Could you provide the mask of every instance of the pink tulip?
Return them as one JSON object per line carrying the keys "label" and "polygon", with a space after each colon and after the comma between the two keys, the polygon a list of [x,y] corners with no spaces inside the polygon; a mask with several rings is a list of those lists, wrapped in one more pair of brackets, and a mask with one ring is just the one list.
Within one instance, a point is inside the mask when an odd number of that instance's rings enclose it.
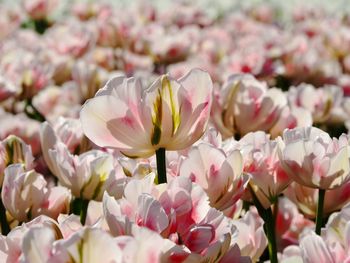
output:
{"label": "pink tulip", "polygon": [[24,0],[24,3],[23,3],[25,11],[26,11],[29,17],[36,20],[43,19],[47,18],[56,7],[59,1],[55,0]]}
{"label": "pink tulip", "polygon": [[177,245],[168,239],[164,239],[158,234],[146,228],[142,227],[133,227],[131,231],[132,236],[120,236],[115,239],[118,245],[122,250],[123,262],[130,263],[138,263],[169,262],[194,262],[199,260],[199,257],[190,253],[185,247]]}
{"label": "pink tulip", "polygon": [[267,240],[263,228],[263,220],[259,216],[256,209],[251,208],[243,217],[237,220],[233,221],[233,223],[236,227],[238,231],[238,235],[236,241],[241,251],[241,256],[249,256],[253,262],[259,261],[258,260],[264,251],[267,245]]}
{"label": "pink tulip", "polygon": [[96,16],[98,12],[98,7],[100,6],[96,3],[88,2],[77,2],[73,4],[71,10],[73,14],[81,20],[88,20],[88,19]]}
{"label": "pink tulip", "polygon": [[212,84],[208,74],[200,70],[193,70],[185,76],[177,81],[165,75],[159,78],[148,88],[144,88],[138,79],[120,77],[110,80],[103,89],[99,91],[93,99],[87,101],[83,107],[80,116],[84,132],[88,138],[101,147],[112,147],[118,149],[127,156],[138,157],[147,157],[153,155],[157,149],[176,150],[187,148],[201,137],[207,125],[211,103],[211,96]]}
{"label": "pink tulip", "polygon": [[62,184],[71,190],[73,195],[79,198],[83,198],[87,200],[101,200],[103,193],[115,180],[115,174],[112,156],[96,150],[87,152],[78,156],[71,155],[63,144],[59,143],[56,148],[49,150],[50,159],[53,165],[52,171]]}
{"label": "pink tulip", "polygon": [[54,148],[57,143],[60,142],[66,145],[68,149],[71,153],[74,153],[80,145],[83,137],[83,134],[79,120],[61,117],[54,123],[53,127],[45,121],[41,126],[41,131],[40,136],[41,142],[41,146],[43,150],[43,155],[46,162],[51,166],[48,154],[49,149]]}
{"label": "pink tulip", "polygon": [[33,99],[33,104],[36,108],[47,120],[51,122],[55,122],[59,117],[63,117],[76,118],[79,116],[79,112],[81,107],[80,103],[82,99],[79,92],[78,87],[74,82],[67,82],[61,87],[52,86],[48,87],[37,94]]}
{"label": "pink tulip", "polygon": [[34,58],[29,63],[28,61],[28,65],[24,64],[21,75],[21,83],[22,91],[21,95],[25,98],[31,98],[35,95],[41,90],[47,87],[51,82],[53,72],[53,68],[49,64],[45,64],[39,59]]}
{"label": "pink tulip", "polygon": [[[6,236],[0,236],[0,250],[1,260],[4,262],[23,262],[25,258],[28,260],[37,253],[37,255],[45,256],[43,258],[47,256],[48,249],[50,249],[51,243],[46,240],[40,237],[52,237],[52,234],[54,234],[56,239],[62,237],[58,226],[56,222],[52,219],[45,216],[39,216],[27,223],[23,223],[23,224],[11,230],[11,232]],[[35,231],[37,233],[36,237],[39,237],[36,241],[38,245],[31,243],[30,240],[32,238],[25,237],[28,235],[33,237],[33,233],[32,229],[36,229]],[[43,232],[39,231],[39,234],[36,230],[39,230],[43,228]],[[31,262],[38,262],[38,260],[28,261]],[[39,252],[37,249],[35,252],[35,248],[39,248]],[[47,235],[43,234],[46,233]]]}
{"label": "pink tulip", "polygon": [[[182,30],[174,34],[167,34],[163,33],[162,35],[158,36],[151,40],[150,47],[150,52],[152,57],[155,58],[155,62],[160,63],[171,63],[183,60],[187,57],[190,50],[191,45],[190,38],[186,30]],[[157,38],[159,37],[163,40],[160,44]]]}
{"label": "pink tulip", "polygon": [[154,67],[152,58],[148,56],[136,54],[128,51],[126,51],[121,53],[120,55],[121,65],[123,69],[123,70],[126,74],[128,76],[134,75],[137,71],[141,71],[150,72],[152,71]]}
{"label": "pink tulip", "polygon": [[200,51],[204,56],[208,58],[209,61],[215,64],[220,62],[225,56],[232,47],[232,39],[227,31],[221,28],[217,27],[211,27],[204,29],[200,36],[200,40],[199,47]]}
{"label": "pink tulip", "polygon": [[219,149],[204,143],[202,143],[191,149],[187,157],[180,165],[179,176],[185,177],[198,184],[204,189],[208,196],[210,201],[210,205],[215,208],[224,212],[227,216],[231,217],[233,215],[236,208],[235,204],[239,199],[243,193],[248,181],[248,177],[243,175],[243,163],[242,157],[239,151],[233,151],[229,156]]}
{"label": "pink tulip", "polygon": [[171,64],[167,67],[167,71],[168,70],[170,75],[175,78],[179,78],[184,75],[192,69],[195,68],[199,68],[208,72],[212,78],[213,82],[218,81],[220,77],[217,68],[204,56],[199,56],[180,62]]}
{"label": "pink tulip", "polygon": [[267,135],[262,132],[257,132],[253,133],[250,133],[244,136],[239,142],[243,153],[244,167],[245,172],[251,175],[250,185],[252,184],[253,189],[257,191],[256,195],[263,206],[267,208],[276,201],[278,197],[282,192],[292,181],[291,177],[285,172],[279,159],[279,155],[284,147],[283,143],[280,137],[275,140],[269,140]]}
{"label": "pink tulip", "polygon": [[47,188],[47,183],[43,176],[37,173],[33,170],[25,172],[21,164],[15,164],[5,168],[5,174],[1,196],[4,206],[12,216],[20,222],[27,221],[41,214],[46,214],[55,218],[60,213],[69,211],[70,193],[65,188],[60,187]]}
{"label": "pink tulip", "polygon": [[76,58],[80,57],[85,54],[88,50],[90,46],[94,41],[94,36],[87,26],[82,24],[77,21],[72,20],[62,24],[58,24],[50,28],[45,35],[45,39],[48,47],[52,48],[54,50],[59,54],[64,55],[69,55],[72,57]]}
{"label": "pink tulip", "polygon": [[56,233],[53,228],[47,227],[40,227],[36,226],[29,229],[23,238],[22,248],[23,252],[21,259],[24,262],[47,262],[51,261],[52,253],[52,245],[56,238]]}
{"label": "pink tulip", "polygon": [[18,91],[15,85],[9,80],[1,76],[0,77],[0,101],[3,101],[9,98],[10,97],[15,95]]}
{"label": "pink tulip", "polygon": [[326,189],[333,189],[340,186],[350,179],[349,148],[348,138],[344,134],[338,139],[331,139],[328,133],[314,127],[308,127],[306,128],[296,128],[292,130],[286,130],[283,135],[285,146],[281,155],[281,161],[284,168],[288,174],[298,183],[308,187]]}
{"label": "pink tulip", "polygon": [[39,134],[40,124],[38,121],[30,119],[23,113],[18,114],[14,115],[9,113],[0,114],[1,125],[0,128],[0,139],[4,139],[10,135],[14,135],[20,138],[27,144],[31,146],[31,150],[34,156],[41,152],[40,145],[40,139]]}
{"label": "pink tulip", "polygon": [[98,19],[97,21],[98,35],[97,43],[101,46],[108,47],[115,47],[119,45],[121,45],[122,40],[123,41],[122,37],[120,33],[121,23],[120,19],[116,19],[115,17],[112,17],[108,19]]}
{"label": "pink tulip", "polygon": [[13,33],[17,31],[23,19],[23,13],[21,9],[17,7],[13,6],[9,6],[5,4],[2,4],[0,12],[0,40],[2,40],[6,38],[12,34]]}
{"label": "pink tulip", "polygon": [[278,207],[276,219],[276,233],[277,241],[279,246],[279,250],[286,247],[290,245],[299,245],[299,238],[306,229],[310,230],[314,230],[314,222],[306,218],[298,211],[298,207],[292,202],[287,198],[283,197],[278,199]]}
{"label": "pink tulip", "polygon": [[100,67],[101,67],[100,71],[106,70],[107,71],[111,71],[115,69],[116,67],[115,49],[108,47],[96,47],[93,51],[89,60],[93,63],[94,63]]}
{"label": "pink tulip", "polygon": [[123,199],[116,200],[105,192],[103,199],[104,212],[106,219],[111,231],[114,235],[121,235],[130,234],[132,224],[136,224],[147,227],[156,232],[161,233],[164,229],[168,227],[169,220],[164,210],[157,199],[153,198],[151,194],[155,191],[154,189],[153,182],[156,175],[151,174],[140,180],[134,179],[127,183],[124,189]]}
{"label": "pink tulip", "polygon": [[349,222],[350,216],[350,206],[348,204],[342,208],[340,212],[334,213],[330,216],[328,221],[325,227],[322,231],[322,236],[328,246],[337,263],[345,258],[346,258],[345,262],[349,262],[350,258],[350,254],[349,249],[350,245],[349,240],[350,242],[350,226]]}
{"label": "pink tulip", "polygon": [[320,89],[316,89],[314,86],[303,83],[296,87],[292,87],[288,92],[288,98],[291,104],[306,109],[311,112],[314,122],[323,122],[330,117],[331,111],[334,106],[334,100],[335,96],[332,93],[329,87],[327,88],[326,86]]}
{"label": "pink tulip", "polygon": [[287,247],[283,250],[282,254],[279,254],[279,261],[282,263],[287,263],[292,262],[299,263],[303,263],[303,260],[301,256],[301,252],[300,247],[295,245],[292,245]]}
{"label": "pink tulip", "polygon": [[34,158],[30,146],[26,144],[19,138],[10,134],[5,140],[1,141],[0,146],[0,185],[1,187],[3,182],[4,176],[4,172],[5,168],[9,165],[18,163],[22,164],[25,169],[28,170],[32,169],[34,166],[34,162],[33,164]]}
{"label": "pink tulip", "polygon": [[270,130],[269,132],[272,138],[276,138],[278,136],[282,136],[284,130],[287,129],[292,129],[298,127],[305,127],[312,126],[313,122],[312,114],[306,109],[305,109],[298,107],[293,107],[291,108],[287,106],[285,107],[284,107],[279,118],[275,124]]}
{"label": "pink tulip", "polygon": [[[296,204],[299,209],[306,217],[311,218],[315,218],[316,214],[318,199],[318,190],[314,188],[307,187],[296,183],[292,183],[285,191],[284,194],[292,201]],[[324,207],[324,214],[328,215],[335,211],[341,209],[344,205],[348,203],[350,199],[350,181],[335,189],[330,190],[326,190],[325,196]]]}
{"label": "pink tulip", "polygon": [[[101,200],[104,191],[109,189],[113,192],[112,188],[125,179],[125,175],[119,170],[118,171],[112,155],[98,150],[92,150],[79,155],[71,154],[68,148],[76,143],[74,136],[80,136],[79,133],[80,124],[77,129],[69,131],[67,127],[61,130],[57,129],[57,136],[51,126],[46,122],[42,125],[41,138],[44,158],[50,170],[59,180],[61,184],[70,189],[75,197],[82,198],[89,200]],[[63,130],[66,129],[67,135]],[[75,123],[72,121],[72,125]]]}
{"label": "pink tulip", "polygon": [[214,103],[212,115],[215,125],[225,138],[229,137],[237,133],[244,136],[248,132],[260,130],[267,131],[272,128],[277,121],[281,113],[282,109],[287,103],[286,98],[282,91],[275,88],[268,89],[266,83],[257,81],[252,75],[232,75],[224,85],[220,93],[214,101]]}
{"label": "pink tulip", "polygon": [[[140,180],[134,179],[127,184],[124,191],[124,198],[117,200],[105,194],[104,197],[104,213],[108,224],[112,233],[116,235],[130,235],[133,228],[137,225],[145,227],[154,231],[180,245],[183,244],[194,254],[202,255],[203,257],[214,258],[220,254],[228,252],[231,236],[235,231],[231,221],[220,212],[209,206],[208,198],[200,186],[190,183],[189,179],[178,177],[173,179],[169,185],[160,185],[157,187],[162,193],[156,193],[153,183],[154,174]],[[165,190],[161,190],[160,186],[167,188]]]}
{"label": "pink tulip", "polygon": [[122,253],[115,239],[109,234],[101,229],[88,227],[80,230],[66,239],[57,241],[53,244],[53,248],[51,251],[51,260],[54,262],[61,263],[66,262],[71,260],[75,261],[90,262],[97,262],[101,260],[101,256],[103,253],[103,262],[122,262]]}
{"label": "pink tulip", "polygon": [[309,232],[306,236],[301,239],[300,243],[301,251],[301,255],[303,259],[303,262],[312,263],[312,262],[329,263],[334,263],[343,261],[345,259],[341,256],[340,256],[337,261],[336,259],[332,254],[329,247],[327,245],[323,239],[319,236],[312,232]]}
{"label": "pink tulip", "polygon": [[[340,212],[332,214],[329,218],[328,222],[324,228],[322,229],[321,236],[316,235],[313,231],[306,231],[301,235],[299,249],[293,248],[294,256],[302,258],[302,262],[322,262],[326,263],[331,262],[350,262],[349,244],[350,236],[350,226],[349,222],[350,216],[350,208],[347,204]],[[287,249],[291,252],[291,247],[285,249],[283,254],[287,255]],[[292,253],[288,253],[290,258]]]}
{"label": "pink tulip", "polygon": [[162,21],[167,24],[175,24],[181,28],[184,27],[191,25],[196,25],[205,27],[206,26],[210,25],[212,23],[212,19],[202,10],[196,6],[187,5],[183,3],[179,2],[179,3],[174,4],[173,8],[177,9],[176,15],[173,11],[172,13],[172,8],[170,8],[162,13],[160,19]]}
{"label": "pink tulip", "polygon": [[84,61],[80,61],[74,65],[72,71],[72,78],[77,84],[79,88],[80,97],[82,102],[83,102],[87,99],[91,98],[95,95],[96,91],[102,87],[107,80],[103,79],[103,74],[101,68],[100,68],[94,64],[89,63]]}

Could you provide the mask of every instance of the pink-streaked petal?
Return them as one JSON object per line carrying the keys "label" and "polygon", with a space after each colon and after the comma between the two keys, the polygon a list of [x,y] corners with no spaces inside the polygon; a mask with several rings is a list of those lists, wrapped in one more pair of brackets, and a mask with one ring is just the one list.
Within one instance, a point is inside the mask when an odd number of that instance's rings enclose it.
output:
{"label": "pink-streaked petal", "polygon": [[151,196],[147,194],[142,194],[138,199],[138,209],[136,217],[136,224],[146,227],[156,232],[160,233],[168,226],[169,222],[168,218],[165,212],[160,203]]}
{"label": "pink-streaked petal", "polygon": [[190,229],[187,238],[184,242],[185,244],[192,252],[199,253],[204,249],[208,247],[209,247],[210,242],[212,241],[215,236],[215,232],[214,227],[208,224],[206,225],[200,225]]}
{"label": "pink-streaked petal", "polygon": [[[80,113],[80,118],[82,122],[82,127],[85,135],[98,145],[102,147],[114,147],[123,150],[129,150],[133,148],[147,149],[150,146],[147,141],[143,129],[132,114],[125,102],[112,96],[99,96],[87,101],[84,105]],[[111,105],[115,105],[116,110],[111,109]]]}

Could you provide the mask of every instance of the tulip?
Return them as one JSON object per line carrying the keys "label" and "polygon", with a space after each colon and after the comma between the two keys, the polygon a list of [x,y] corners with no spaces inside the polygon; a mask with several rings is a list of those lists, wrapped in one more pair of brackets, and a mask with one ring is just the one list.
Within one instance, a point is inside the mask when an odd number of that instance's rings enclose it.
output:
{"label": "tulip", "polygon": [[257,212],[254,208],[251,208],[243,217],[237,220],[233,221],[233,223],[237,228],[238,232],[237,241],[236,241],[240,249],[243,256],[249,256],[254,262],[258,261],[258,260],[264,251],[267,245],[267,240],[264,233],[263,226],[264,222],[259,216]]}
{"label": "tulip", "polygon": [[250,132],[260,130],[267,131],[272,128],[277,121],[283,108],[287,105],[287,100],[282,91],[276,88],[272,88],[268,89],[266,83],[257,81],[252,75],[243,74],[241,75],[232,75],[224,85],[222,89],[214,101],[212,116],[216,126],[225,138],[237,134],[242,136]]}
{"label": "tulip", "polygon": [[319,236],[312,232],[307,235],[301,239],[300,244],[301,252],[301,256],[304,262],[310,263],[315,262],[329,263],[344,262],[344,258],[340,256],[337,261],[334,254],[333,256],[329,246],[327,246],[326,242]]}
{"label": "tulip", "polygon": [[192,148],[189,153],[187,158],[181,162],[180,167],[179,175],[190,179],[201,186],[208,195],[210,201],[210,205],[215,208],[224,212],[226,216],[230,217],[235,213],[236,203],[242,195],[248,182],[248,176],[242,176],[243,169],[242,156],[238,150],[234,151],[229,155],[227,156],[223,151],[208,144],[202,143],[197,146]]}
{"label": "tulip", "polygon": [[303,260],[301,256],[301,251],[299,246],[295,245],[290,245],[284,249],[282,253],[279,257],[280,262],[283,263],[291,263],[289,262],[298,263],[303,263]]}
{"label": "tulip", "polygon": [[[174,178],[169,184],[159,185],[156,188],[153,183],[154,174],[151,174],[143,179],[133,179],[126,185],[122,199],[116,200],[105,192],[103,200],[105,218],[109,226],[111,233],[117,236],[124,235],[130,235],[135,226],[146,227],[156,232],[178,244],[186,246],[193,254],[198,255],[208,259],[220,257],[227,253],[231,247],[231,238],[236,232],[232,220],[226,217],[219,211],[209,206],[208,197],[200,186],[193,183],[187,178],[181,177]],[[162,192],[161,194],[154,192],[155,188]]]}
{"label": "tulip", "polygon": [[305,109],[298,107],[291,107],[285,106],[287,107],[284,107],[281,113],[279,118],[273,127],[269,130],[269,133],[273,139],[279,136],[282,136],[284,130],[287,129],[292,129],[298,127],[305,127],[312,126],[313,122],[313,119],[311,113],[306,109]]}
{"label": "tulip", "polygon": [[100,89],[105,82],[104,78],[102,78],[101,73],[101,69],[94,64],[88,63],[84,61],[79,61],[73,66],[72,71],[72,77],[79,87],[79,91],[82,102],[86,101],[85,100],[93,97],[98,89]]}
{"label": "tulip", "polygon": [[165,167],[165,150],[179,150],[187,148],[200,138],[204,132],[208,123],[211,104],[212,83],[208,73],[196,69],[191,71],[185,76],[177,81],[166,75],[161,76],[148,88],[143,87],[138,79],[121,77],[114,78],[107,83],[105,87],[98,92],[94,98],[87,101],[82,108],[80,115],[84,134],[92,141],[100,147],[112,147],[118,149],[124,154],[130,157],[148,157],[157,152],[157,163],[159,182],[166,182]]}
{"label": "tulip", "polygon": [[254,133],[250,133],[244,136],[239,142],[242,150],[244,163],[244,172],[245,172],[251,175],[250,183],[257,191],[256,195],[259,200],[266,210],[272,204],[274,204],[278,197],[282,192],[290,183],[292,179],[284,170],[279,159],[279,152],[283,150],[284,145],[280,137],[275,140],[270,140],[264,132],[256,132]]}
{"label": "tulip", "polygon": [[277,262],[277,249],[275,229],[276,227],[276,221],[272,213],[271,205],[275,204],[282,191],[288,186],[291,181],[290,177],[284,170],[279,159],[279,153],[283,148],[283,143],[280,137],[275,140],[270,140],[268,135],[264,132],[247,133],[239,142],[243,157],[244,167],[244,172],[248,173],[251,177],[249,184],[249,188],[252,199],[260,215],[265,222],[265,226],[264,229],[268,238],[270,258],[271,262]]}
{"label": "tulip", "polygon": [[0,143],[1,160],[0,169],[0,188],[3,182],[4,170],[8,165],[19,163],[23,164],[26,169],[30,170],[34,165],[33,163],[34,159],[32,152],[31,147],[28,145],[21,139],[13,135],[10,135],[4,140]]}
{"label": "tulip", "polygon": [[325,193],[326,189],[331,189],[338,188],[350,179],[349,145],[347,137],[343,135],[338,139],[331,139],[328,133],[314,127],[309,127],[305,128],[298,128],[291,130],[286,130],[283,135],[285,147],[281,156],[281,160],[287,173],[298,183],[301,185],[319,189],[318,208],[316,222],[316,233],[320,233],[322,222],[324,202]]}
{"label": "tulip", "polygon": [[[303,83],[296,87],[292,87],[288,92],[288,98],[290,103],[302,108],[309,110],[312,114],[313,120],[316,123],[324,122],[330,117],[331,111],[334,106],[334,97],[329,87],[324,87],[320,89],[316,89],[314,86]],[[342,90],[336,89],[340,92]]]}
{"label": "tulip", "polygon": [[24,8],[27,13],[32,19],[37,20],[43,19],[47,18],[57,5],[58,2],[55,0],[24,0]]}
{"label": "tulip", "polygon": [[[287,197],[296,204],[298,208],[306,217],[311,218],[316,218],[318,199],[318,189],[303,186],[297,183],[293,182],[289,186],[284,192]],[[349,181],[337,188],[332,190],[326,190],[324,202],[324,215],[330,215],[331,213],[340,209],[349,202],[350,198],[350,183]]]}
{"label": "tulip", "polygon": [[81,124],[78,119],[73,119],[61,117],[54,123],[53,127],[47,122],[41,123],[40,135],[41,147],[43,152],[43,156],[50,169],[52,169],[52,165],[50,160],[49,153],[48,153],[50,149],[55,148],[58,142],[60,142],[67,146],[67,148],[71,154],[78,151],[83,137],[83,133],[81,128]]}
{"label": "tulip", "polygon": [[[48,250],[51,249],[51,245],[53,240],[61,238],[62,235],[56,221],[45,216],[39,216],[29,222],[22,224],[11,230],[11,232],[6,236],[0,236],[0,253],[2,262],[47,262],[40,260],[34,260],[32,256],[40,255],[46,258]],[[47,242],[48,238],[52,242]]]}
{"label": "tulip", "polygon": [[67,212],[69,208],[70,196],[69,192],[64,187],[56,187],[48,188],[47,183],[43,176],[37,173],[33,170],[27,171],[24,170],[22,164],[14,164],[6,168],[2,192],[1,195],[3,203],[5,207],[12,217],[16,219],[20,222],[28,221],[40,214],[47,214],[53,217],[57,217],[60,212]]}
{"label": "tulip", "polygon": [[[3,185],[4,175],[4,171],[6,167],[10,165],[15,163],[19,163],[23,165],[27,169],[32,169],[33,165],[34,158],[32,154],[31,147],[26,144],[19,138],[15,136],[11,135],[4,140],[0,143],[0,190]],[[1,199],[0,200],[0,218],[1,230],[4,235],[11,230],[10,229],[7,221],[6,212],[5,208]]]}
{"label": "tulip", "polygon": [[[97,150],[93,150],[80,155],[72,155],[64,144],[60,142],[53,148],[49,149],[48,154],[50,168],[53,173],[59,180],[61,184],[71,190],[76,202],[77,208],[80,212],[82,224],[85,223],[89,200],[95,200],[100,201],[105,190],[116,191],[111,188],[114,187],[120,189],[119,183],[125,179],[125,175],[116,172],[113,160],[112,155]],[[78,210],[74,211],[78,214]],[[116,178],[120,176],[122,178]]]}
{"label": "tulip", "polygon": [[20,138],[27,144],[31,146],[31,150],[34,156],[35,155],[39,154],[41,150],[40,147],[40,143],[39,132],[40,124],[38,121],[30,119],[23,113],[18,114],[14,115],[9,113],[4,114],[0,115],[0,121],[2,125],[0,127],[0,138],[4,139],[10,135],[14,135]]}
{"label": "tulip", "polygon": [[[330,216],[325,228],[322,229],[322,237],[326,243],[329,247],[334,257],[336,262],[344,261],[349,263],[350,257],[350,250],[349,252],[350,245],[349,240],[350,242],[350,222],[349,224],[350,216],[350,208],[349,204],[342,208],[340,212],[334,213]],[[342,257],[346,257],[345,261]]]}
{"label": "tulip", "polygon": [[3,101],[9,98],[10,97],[15,95],[18,91],[15,85],[9,80],[1,76],[0,77],[0,101]]}
{"label": "tulip", "polygon": [[192,255],[185,247],[177,245],[173,242],[171,240],[162,238],[162,236],[146,228],[142,227],[133,227],[131,231],[132,236],[120,236],[115,238],[116,241],[119,247],[122,251],[123,262],[128,263],[142,263],[165,262],[194,262],[199,259],[196,255]]}
{"label": "tulip", "polygon": [[280,197],[278,201],[278,207],[276,211],[276,236],[278,241],[279,249],[285,248],[288,245],[297,245],[299,242],[299,238],[303,232],[310,228],[310,229],[314,228],[314,222],[306,218],[298,211],[298,207],[291,201],[285,197]]}
{"label": "tulip", "polygon": [[306,262],[310,263],[315,262],[322,262],[326,263],[331,262],[349,262],[350,258],[349,248],[350,232],[350,206],[346,205],[340,212],[331,215],[327,224],[322,230],[321,237],[312,232],[307,230],[300,234],[299,246],[292,245],[284,249],[282,256],[280,259],[281,262]]}
{"label": "tulip", "polygon": [[308,127],[306,128],[298,128],[291,130],[286,130],[283,135],[285,146],[281,156],[281,160],[286,171],[296,182],[302,185],[314,188],[324,189],[333,189],[340,186],[350,179],[349,146],[347,137],[343,135],[338,139],[332,139],[326,132],[314,127]]}
{"label": "tulip", "polygon": [[49,48],[51,48],[61,55],[68,55],[72,57],[77,58],[83,56],[88,50],[90,46],[94,41],[93,34],[85,25],[78,22],[78,21],[73,20],[66,23],[58,24],[50,28],[45,35],[45,39]]}
{"label": "tulip", "polygon": [[116,241],[111,235],[101,229],[88,227],[80,230],[75,233],[68,238],[64,240],[60,240],[55,242],[51,251],[51,258],[53,262],[67,262],[71,261],[76,262],[97,262],[101,261],[101,256],[103,253],[103,262],[113,262],[117,263],[122,262],[122,251],[118,246]]}
{"label": "tulip", "polygon": [[[80,125],[76,130],[72,131],[67,128],[64,121],[61,125],[56,126],[55,130],[46,122],[42,124],[41,133],[41,139],[43,151],[43,155],[46,162],[51,171],[59,180],[62,185],[70,189],[76,198],[82,198],[86,200],[101,200],[104,191],[115,182],[115,169],[112,155],[106,153],[98,150],[92,150],[79,155],[72,155],[68,148],[75,145],[81,135],[79,131]],[[72,119],[70,125],[77,125]]]}
{"label": "tulip", "polygon": [[23,238],[22,248],[23,252],[21,259],[25,262],[49,262],[52,256],[52,245],[56,238],[56,234],[54,230],[48,227],[40,227],[36,226],[29,229]]}
{"label": "tulip", "polygon": [[69,153],[65,146],[58,144],[57,148],[49,150],[50,157],[53,164],[53,168],[52,172],[57,176],[62,185],[66,186],[67,188],[71,189],[73,195],[78,198],[82,198],[88,200],[101,200],[104,191],[113,181],[114,169],[112,156],[96,150],[85,153],[79,156],[74,156]]}
{"label": "tulip", "polygon": [[127,155],[134,157],[148,157],[161,147],[170,150],[180,150],[186,148],[199,139],[204,132],[208,118],[211,101],[211,94],[212,84],[208,74],[200,70],[193,70],[188,74],[177,81],[165,75],[156,80],[149,88],[142,87],[139,80],[131,78],[118,77],[109,81],[103,89],[99,91],[93,99],[87,101],[83,107],[80,116],[84,132],[93,142],[102,147],[113,147],[119,149]]}

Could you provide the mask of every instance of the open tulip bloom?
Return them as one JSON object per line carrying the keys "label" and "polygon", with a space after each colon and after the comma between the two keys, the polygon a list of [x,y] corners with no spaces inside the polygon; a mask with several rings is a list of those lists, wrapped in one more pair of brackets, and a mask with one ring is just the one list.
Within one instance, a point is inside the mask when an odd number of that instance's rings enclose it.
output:
{"label": "open tulip bloom", "polygon": [[316,233],[320,234],[322,223],[324,200],[326,189],[331,189],[338,188],[347,182],[350,178],[349,147],[349,143],[346,135],[340,136],[339,140],[335,138],[332,139],[329,134],[315,127],[306,127],[290,130],[286,130],[283,135],[285,146],[281,158],[286,171],[295,181],[301,185],[319,189],[318,207],[317,211],[316,226]]}
{"label": "open tulip bloom", "polygon": [[[116,77],[110,80],[105,87],[98,91],[94,98],[87,100],[80,113],[80,117],[85,135],[98,146],[115,148],[121,151],[124,155],[134,158],[151,156],[156,152],[161,152],[165,150],[180,150],[189,147],[203,135],[209,119],[212,100],[212,82],[208,73],[198,69],[194,69],[180,79],[176,80],[167,75],[163,75],[148,87],[144,87],[137,78]],[[164,177],[159,183],[166,181]]]}

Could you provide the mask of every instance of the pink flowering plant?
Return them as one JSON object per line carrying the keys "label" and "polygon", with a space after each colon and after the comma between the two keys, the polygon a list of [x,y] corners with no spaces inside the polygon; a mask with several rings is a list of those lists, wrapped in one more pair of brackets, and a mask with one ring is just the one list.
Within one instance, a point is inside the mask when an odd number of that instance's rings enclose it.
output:
{"label": "pink flowering plant", "polygon": [[67,262],[176,263],[207,262],[214,263],[285,262],[350,262],[350,141],[350,19],[346,8],[335,1],[326,5],[298,2],[298,5],[248,0],[241,6],[234,1],[200,1],[196,4],[186,1],[86,1],[23,0],[12,3],[1,1],[0,9],[0,262]]}

